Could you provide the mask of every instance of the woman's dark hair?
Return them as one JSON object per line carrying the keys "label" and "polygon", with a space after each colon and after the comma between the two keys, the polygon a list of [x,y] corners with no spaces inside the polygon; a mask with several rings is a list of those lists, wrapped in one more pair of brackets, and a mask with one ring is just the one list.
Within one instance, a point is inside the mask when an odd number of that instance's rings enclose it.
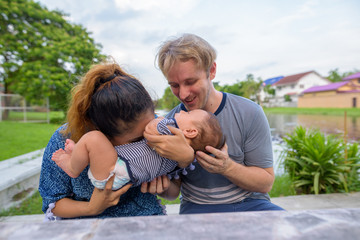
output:
{"label": "woman's dark hair", "polygon": [[148,111],[154,111],[152,99],[140,81],[131,75],[127,73],[116,63],[111,63],[105,62],[93,66],[85,75],[72,91],[72,97],[67,115],[68,124],[67,128],[63,132],[66,136],[70,134],[72,139],[76,142],[87,132],[93,130],[98,130],[102,132],[109,138],[124,134],[136,124],[142,114]]}
{"label": "woman's dark hair", "polygon": [[106,82],[99,86],[99,87],[92,97],[91,103],[87,113],[88,116],[96,127],[103,133],[110,138],[124,134],[139,120],[140,115],[148,111],[154,111],[153,103],[150,96],[141,83],[136,79],[126,76],[117,75],[113,80]]}

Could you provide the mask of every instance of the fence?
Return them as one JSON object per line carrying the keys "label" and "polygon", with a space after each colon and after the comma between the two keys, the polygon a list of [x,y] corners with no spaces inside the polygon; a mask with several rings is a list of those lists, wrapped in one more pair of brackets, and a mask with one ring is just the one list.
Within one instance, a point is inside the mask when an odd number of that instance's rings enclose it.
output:
{"label": "fence", "polygon": [[50,123],[49,110],[49,102],[48,98],[44,99],[43,104],[41,105],[33,105],[27,102],[23,96],[16,94],[6,94],[0,93],[0,121],[7,120],[13,121],[34,122],[45,122]]}

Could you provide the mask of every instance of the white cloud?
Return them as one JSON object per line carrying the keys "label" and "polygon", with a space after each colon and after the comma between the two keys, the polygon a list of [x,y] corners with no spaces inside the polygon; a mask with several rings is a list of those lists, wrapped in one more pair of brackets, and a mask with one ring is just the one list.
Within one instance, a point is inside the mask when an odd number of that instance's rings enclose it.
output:
{"label": "white cloud", "polygon": [[174,0],[114,0],[116,6],[121,12],[132,11],[140,11],[149,14],[149,13],[153,15],[154,18],[159,17],[164,14],[179,17],[185,13],[193,8],[196,4],[198,0],[180,0],[182,1]]}
{"label": "white cloud", "polygon": [[183,1],[165,0],[115,0],[109,1],[92,0],[84,1],[62,0],[39,0],[51,9],[57,7],[70,14],[73,22],[80,23],[93,33],[94,40],[103,45],[103,52],[114,57],[117,61],[142,80],[146,86],[161,97],[167,85],[159,70],[154,67],[154,60],[157,48],[161,42],[174,35],[185,32],[191,32],[197,34],[210,42],[218,51],[217,64],[218,68],[216,80],[223,84],[230,84],[236,81],[245,79],[246,75],[251,73],[264,79],[280,75],[288,75],[311,70],[317,71],[324,76],[331,70],[337,68],[342,72],[351,71],[355,68],[360,69],[358,58],[360,54],[360,46],[357,41],[360,37],[360,3],[356,0],[341,1],[337,0],[277,1],[256,0],[252,1],[221,0],[187,0]]}

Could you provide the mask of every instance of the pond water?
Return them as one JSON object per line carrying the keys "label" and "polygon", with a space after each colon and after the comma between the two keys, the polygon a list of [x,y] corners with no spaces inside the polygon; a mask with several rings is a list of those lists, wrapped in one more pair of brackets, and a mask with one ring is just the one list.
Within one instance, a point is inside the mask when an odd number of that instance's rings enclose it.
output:
{"label": "pond water", "polygon": [[313,115],[289,114],[271,114],[267,113],[266,115],[268,119],[271,130],[274,137],[282,137],[288,133],[292,132],[296,126],[302,126],[308,128],[318,129],[323,132],[329,134],[338,134],[342,137],[344,136],[345,128],[346,126],[347,134],[347,139],[350,141],[360,141],[360,117],[347,117],[345,122],[344,116]]}
{"label": "pond water", "polygon": [[274,169],[274,170],[277,175],[283,174],[283,169],[280,164],[281,158],[281,153],[283,149],[283,145],[281,139],[283,137],[287,134],[292,132],[296,126],[302,126],[306,128],[318,129],[326,134],[337,134],[341,137],[344,137],[345,127],[347,131],[347,142],[360,142],[360,117],[347,117],[345,122],[344,116],[313,115],[289,114],[271,114],[267,113],[266,115],[268,119],[273,139]]}

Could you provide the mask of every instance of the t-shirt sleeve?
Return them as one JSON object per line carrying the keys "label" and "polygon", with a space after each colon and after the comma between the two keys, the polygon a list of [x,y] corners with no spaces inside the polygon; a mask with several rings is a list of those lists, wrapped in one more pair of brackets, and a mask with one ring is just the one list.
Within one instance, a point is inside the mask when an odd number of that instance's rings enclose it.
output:
{"label": "t-shirt sleeve", "polygon": [[261,107],[259,106],[256,112],[253,116],[253,119],[248,119],[249,124],[246,133],[246,138],[244,148],[244,152],[245,156],[244,160],[244,164],[248,166],[257,166],[263,168],[268,168],[273,166],[273,160],[272,143],[270,130],[268,121]]}
{"label": "t-shirt sleeve", "polygon": [[177,127],[177,124],[176,124],[174,119],[172,118],[166,118],[162,120],[157,124],[157,129],[159,133],[159,134],[164,135],[172,135],[171,131],[169,130],[168,126],[175,127]]}

